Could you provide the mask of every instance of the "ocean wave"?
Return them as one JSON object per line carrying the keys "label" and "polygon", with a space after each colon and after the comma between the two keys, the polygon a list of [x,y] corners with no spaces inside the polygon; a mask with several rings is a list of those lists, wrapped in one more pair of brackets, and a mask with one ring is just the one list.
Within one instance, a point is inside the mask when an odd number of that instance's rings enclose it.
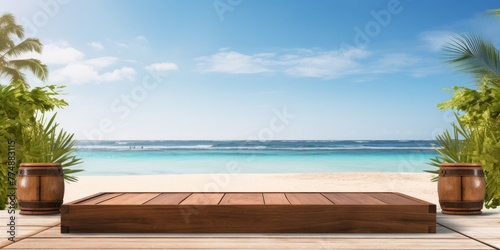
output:
{"label": "ocean wave", "polygon": [[77,149],[99,150],[161,150],[178,149],[180,150],[185,149],[183,150],[192,149],[210,149],[214,146],[212,145],[204,145],[182,146],[144,146],[140,145],[122,146],[118,146],[112,145],[114,146],[106,145],[82,145],[80,146],[76,146]]}
{"label": "ocean wave", "polygon": [[434,147],[424,147],[420,146],[408,147],[385,147],[365,146],[343,147],[278,147],[256,146],[217,146],[211,145],[171,146],[143,146],[139,145],[131,146],[115,145],[111,146],[97,145],[88,145],[86,146],[77,146],[76,148],[80,150],[99,151],[124,151],[133,150],[156,151],[179,150],[211,150],[215,151],[220,150],[230,151],[245,150],[272,151],[332,151],[365,150],[431,150],[436,148]]}
{"label": "ocean wave", "polygon": [[433,147],[374,147],[360,146],[358,147],[319,147],[299,148],[301,147],[293,148],[270,148],[267,150],[272,150],[303,151],[321,151],[354,150],[431,150],[435,148]]}

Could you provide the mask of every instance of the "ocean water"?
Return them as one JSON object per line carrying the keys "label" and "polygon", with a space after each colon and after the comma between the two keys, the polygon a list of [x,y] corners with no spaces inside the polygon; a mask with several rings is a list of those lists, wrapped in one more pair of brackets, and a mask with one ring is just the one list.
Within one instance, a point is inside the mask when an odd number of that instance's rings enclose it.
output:
{"label": "ocean water", "polygon": [[176,174],[227,173],[314,173],[337,172],[421,172],[432,167],[427,164],[430,158],[436,155],[433,141],[369,141],[358,140],[354,141],[201,141],[77,141],[77,156],[83,158],[84,163],[77,167],[86,170],[77,175],[84,176],[141,175]]}

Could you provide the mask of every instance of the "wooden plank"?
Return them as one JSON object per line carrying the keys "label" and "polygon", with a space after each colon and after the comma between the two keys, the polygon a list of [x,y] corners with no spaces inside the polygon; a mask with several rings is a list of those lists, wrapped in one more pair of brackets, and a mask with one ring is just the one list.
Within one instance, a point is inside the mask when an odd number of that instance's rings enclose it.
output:
{"label": "wooden plank", "polygon": [[335,204],[340,205],[340,204],[345,205],[361,204],[370,205],[377,205],[377,204],[381,205],[386,204],[380,200],[373,197],[368,194],[364,193],[322,193],[322,194]]}
{"label": "wooden plank", "polygon": [[264,203],[263,194],[261,193],[226,193],[222,199],[220,203],[220,205],[263,205]]}
{"label": "wooden plank", "polygon": [[402,233],[380,234],[355,233],[341,234],[307,233],[309,234],[297,233],[278,233],[266,235],[259,233],[248,233],[244,234],[224,233],[170,233],[166,234],[158,233],[108,233],[104,234],[100,233],[71,234],[61,234],[59,227],[54,227],[49,230],[44,231],[31,237],[46,238],[66,238],[70,240],[73,238],[79,238],[83,237],[90,238],[101,238],[105,237],[126,238],[160,238],[165,237],[169,238],[173,237],[192,238],[202,237],[203,238],[223,238],[225,237],[238,238],[242,237],[247,238],[277,238],[353,238],[359,239],[372,238],[378,238],[389,239],[400,238],[443,239],[465,239],[466,237],[447,228],[439,226],[437,226],[437,234],[414,234]]}
{"label": "wooden plank", "polygon": [[409,205],[419,205],[424,204],[420,201],[419,201],[402,196],[401,196],[396,193],[367,193],[371,196],[382,201],[383,202],[387,204]]}
{"label": "wooden plank", "polygon": [[409,198],[407,199],[413,200],[420,203],[420,204],[435,205],[435,204],[419,199],[402,193],[396,193],[398,192],[394,193],[392,193],[399,196]]}
{"label": "wooden plank", "polygon": [[69,240],[71,241],[51,238],[41,239],[27,239],[6,247],[9,249],[38,249],[42,246],[46,249],[368,249],[424,249],[428,250],[439,249],[462,249],[477,250],[492,249],[480,243],[470,239],[393,239],[389,240],[385,239],[361,239],[340,238],[336,239],[324,238],[253,238],[237,237],[239,238],[217,237],[213,238],[114,238],[76,238]]}
{"label": "wooden plank", "polygon": [[137,205],[142,204],[154,198],[160,194],[158,193],[126,193],[111,199],[110,199],[97,204],[100,205],[114,205],[125,204],[130,205],[135,204]]}
{"label": "wooden plank", "polygon": [[122,195],[124,193],[104,193],[102,194],[83,201],[77,203],[75,204],[86,205],[92,205],[97,204],[104,201],[111,199],[118,196]]}
{"label": "wooden plank", "polygon": [[112,193],[110,192],[101,192],[99,193],[95,193],[95,194],[80,198],[81,199],[74,200],[70,202],[64,202],[64,204],[68,205],[73,204],[77,204],[86,200],[103,195],[103,194]]}
{"label": "wooden plank", "polygon": [[280,204],[278,205],[286,204],[290,204],[284,193],[263,193],[264,200],[265,204],[271,205],[272,204]]}
{"label": "wooden plank", "polygon": [[[15,237],[14,239],[15,241],[19,241],[23,239],[28,238],[43,231],[50,229],[52,227],[44,226],[18,226],[15,233]],[[12,237],[12,235],[6,233],[4,238],[0,239],[0,248],[4,248],[5,246],[13,244],[13,242],[9,240],[8,241],[8,237]],[[5,232],[9,230],[5,227],[1,227],[2,232]]]}
{"label": "wooden plank", "polygon": [[286,196],[292,205],[293,204],[314,205],[333,205],[333,203],[321,194],[319,193],[286,193]]}
{"label": "wooden plank", "polygon": [[151,200],[143,204],[146,205],[177,205],[179,204],[190,195],[192,194],[190,193],[165,193],[159,195]]}
{"label": "wooden plank", "polygon": [[500,249],[500,239],[498,238],[494,239],[489,239],[485,240],[483,239],[479,239],[486,243],[496,248],[497,250]]}
{"label": "wooden plank", "polygon": [[193,193],[180,203],[180,205],[218,205],[224,195],[224,193]]}
{"label": "wooden plank", "polygon": [[[60,215],[58,214],[38,216],[32,215],[21,215],[19,214],[19,210],[16,210],[16,214],[14,214],[15,218],[15,222],[18,227],[35,227],[39,226],[43,227],[52,226],[56,225],[60,223]],[[7,223],[10,223],[10,216],[14,216],[10,214],[8,216],[4,217],[1,218],[0,222],[4,222],[6,223],[2,223],[1,227],[8,227]],[[0,209],[0,213],[5,211],[5,214],[7,214],[7,210],[1,210]]]}

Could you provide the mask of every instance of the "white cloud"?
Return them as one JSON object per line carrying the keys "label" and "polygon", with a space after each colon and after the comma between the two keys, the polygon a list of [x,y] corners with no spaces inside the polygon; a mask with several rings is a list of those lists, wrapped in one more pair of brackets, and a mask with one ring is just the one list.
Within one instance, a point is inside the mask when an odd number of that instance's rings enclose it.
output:
{"label": "white cloud", "polygon": [[109,66],[117,62],[118,62],[118,58],[114,57],[98,57],[100,58],[96,58],[87,60],[84,62],[85,64],[93,66],[97,68],[104,68]]}
{"label": "white cloud", "polygon": [[148,41],[145,36],[141,35],[140,35],[135,38],[135,39],[140,42],[147,42]]}
{"label": "white cloud", "polygon": [[145,67],[146,70],[155,71],[159,71],[163,72],[174,71],[178,70],[178,66],[174,63],[166,62],[162,63],[154,63],[149,65]]}
{"label": "white cloud", "polygon": [[43,54],[26,54],[21,58],[35,58],[40,59],[44,64],[52,65],[51,70],[49,75],[50,81],[66,84],[78,84],[119,81],[124,79],[132,81],[137,72],[132,68],[125,66],[110,68],[119,62],[119,58],[107,56],[89,59],[85,60],[85,54],[64,41],[58,41],[45,44]]}
{"label": "white cloud", "polygon": [[381,58],[376,60],[366,67],[366,74],[371,75],[393,73],[405,73],[412,77],[422,77],[438,73],[441,71],[440,62],[438,59],[431,57],[423,57],[419,55],[414,54],[400,53],[392,53],[388,54],[384,54]]}
{"label": "white cloud", "polygon": [[89,46],[94,48],[98,50],[102,50],[104,49],[104,45],[103,47],[102,43],[98,42],[92,42],[88,44]]}
{"label": "white cloud", "polygon": [[136,75],[136,71],[133,68],[129,67],[122,67],[122,68],[114,70],[114,71],[103,74],[99,76],[98,80],[106,81],[106,82],[122,80],[123,79],[134,80],[134,76]]}
{"label": "white cloud", "polygon": [[119,47],[124,48],[129,48],[129,46],[127,44],[118,42],[115,42],[113,43]]}
{"label": "white cloud", "polygon": [[314,77],[331,79],[338,78],[345,75],[352,74],[361,70],[361,66],[357,61],[366,57],[370,54],[368,51],[361,49],[352,49],[345,51],[327,51],[303,50],[297,54],[284,55],[288,60],[281,61],[287,65],[285,71],[286,73],[293,76],[306,77]]}
{"label": "white cloud", "polygon": [[204,72],[214,72],[232,74],[251,74],[258,73],[271,72],[272,70],[268,67],[271,62],[267,56],[255,55],[246,55],[238,52],[232,51],[226,51],[225,49],[215,54],[208,57],[200,57],[195,60],[200,61],[197,66]]}
{"label": "white cloud", "polygon": [[356,60],[367,57],[370,53],[366,50],[353,48],[345,51],[330,51],[303,49],[297,49],[287,53],[260,53],[252,55],[248,55],[237,52],[224,49],[215,54],[208,57],[202,57],[196,58],[200,70],[204,72],[212,72],[232,74],[251,74],[273,72],[281,72],[292,76],[305,77],[332,78],[336,78],[346,74],[350,74],[358,70],[359,66]]}
{"label": "white cloud", "polygon": [[84,58],[84,53],[70,46],[67,42],[63,41],[57,41],[55,42],[48,43],[44,45],[44,46],[41,54],[33,53],[27,53],[21,57],[24,58],[35,58],[40,60],[44,63],[50,65],[62,65],[79,61]]}
{"label": "white cloud", "polygon": [[391,54],[386,54],[380,59],[374,62],[372,67],[373,73],[385,73],[398,72],[412,67],[409,66],[415,65],[421,61],[421,58],[417,56],[403,53],[393,53]]}
{"label": "white cloud", "polygon": [[56,71],[51,72],[50,76],[50,80],[55,82],[68,83],[82,84],[84,83],[91,82],[95,79],[99,78],[99,74],[95,68],[89,65],[82,63],[71,63],[60,69],[54,70]]}
{"label": "white cloud", "polygon": [[439,51],[451,41],[452,33],[453,32],[443,31],[428,31],[420,34],[420,39],[425,42],[427,47],[432,51]]}
{"label": "white cloud", "polygon": [[118,81],[123,79],[132,80],[136,74],[135,70],[129,67],[123,67],[119,69],[116,69],[110,72],[100,73],[97,68],[84,62],[77,63],[71,63],[60,69],[56,70],[50,74],[50,80],[52,81],[64,83],[83,84],[88,83],[107,82]]}
{"label": "white cloud", "polygon": [[405,73],[413,77],[417,77],[434,73],[436,70],[431,70],[435,62],[429,60],[416,55],[405,53],[387,53],[385,54],[373,53],[365,49],[353,47],[349,49],[333,50],[307,49],[295,49],[271,53],[259,53],[251,55],[229,50],[225,48],[210,56],[194,58],[198,63],[197,65],[200,71],[205,72],[231,74],[257,74],[266,73],[283,74],[296,77],[306,77],[328,79],[335,79],[347,76],[353,76],[362,77],[363,81],[369,81],[369,79],[373,79],[372,75],[388,73]]}

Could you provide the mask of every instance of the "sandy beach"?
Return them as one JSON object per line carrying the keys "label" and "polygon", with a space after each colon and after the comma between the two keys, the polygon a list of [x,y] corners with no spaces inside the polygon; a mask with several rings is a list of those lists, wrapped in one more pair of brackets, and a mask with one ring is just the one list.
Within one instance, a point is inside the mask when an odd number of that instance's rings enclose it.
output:
{"label": "sandy beach", "polygon": [[134,192],[240,192],[266,191],[311,192],[317,191],[332,192],[399,192],[436,204],[439,210],[437,191],[437,183],[430,181],[431,174],[425,173],[403,173],[358,172],[354,173],[330,173],[308,174],[199,174],[165,175],[123,176],[80,176],[78,182],[66,184],[66,190],[64,202],[68,202],[100,192],[119,192],[123,191]]}

